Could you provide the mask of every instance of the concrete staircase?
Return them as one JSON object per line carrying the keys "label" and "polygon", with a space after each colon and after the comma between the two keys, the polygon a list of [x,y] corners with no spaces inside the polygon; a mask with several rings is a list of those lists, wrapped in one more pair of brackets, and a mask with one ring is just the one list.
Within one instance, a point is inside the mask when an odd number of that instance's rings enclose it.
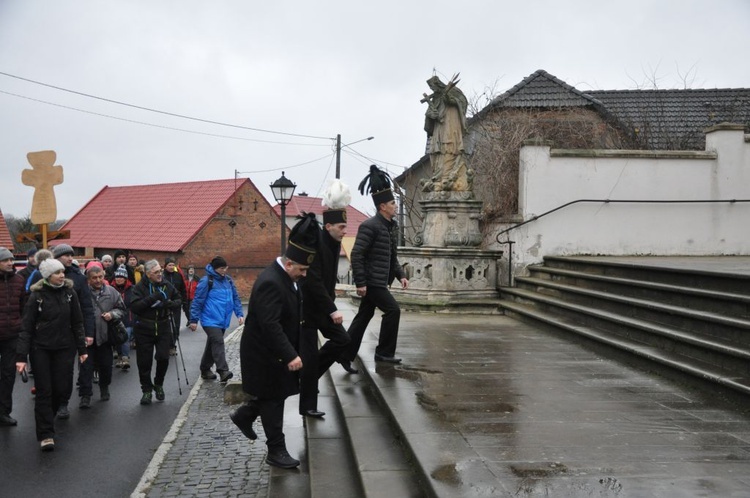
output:
{"label": "concrete staircase", "polygon": [[270,467],[268,496],[294,498],[365,497],[369,498],[416,497],[430,496],[423,489],[411,462],[412,458],[403,444],[393,421],[379,397],[365,366],[359,363],[360,375],[349,375],[337,364],[321,379],[319,386],[318,409],[327,413],[324,419],[303,418],[303,424],[297,425],[298,396],[289,398],[286,403],[285,430],[291,455],[300,455],[301,465],[299,469],[287,470]]}
{"label": "concrete staircase", "polygon": [[516,278],[516,287],[501,289],[501,307],[507,315],[574,335],[584,342],[618,353],[624,358],[673,377],[684,378],[685,374],[710,386],[720,386],[732,394],[750,395],[750,279],[747,275],[639,264],[637,258],[546,257],[543,265],[529,267],[530,276]]}

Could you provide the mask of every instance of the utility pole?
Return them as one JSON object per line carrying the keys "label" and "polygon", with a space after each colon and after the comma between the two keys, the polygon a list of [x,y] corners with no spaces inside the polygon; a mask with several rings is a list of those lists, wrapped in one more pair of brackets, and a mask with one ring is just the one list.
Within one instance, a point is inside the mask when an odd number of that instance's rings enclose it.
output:
{"label": "utility pole", "polygon": [[335,177],[336,179],[340,179],[340,170],[341,148],[341,135],[337,133],[336,140],[336,166]]}

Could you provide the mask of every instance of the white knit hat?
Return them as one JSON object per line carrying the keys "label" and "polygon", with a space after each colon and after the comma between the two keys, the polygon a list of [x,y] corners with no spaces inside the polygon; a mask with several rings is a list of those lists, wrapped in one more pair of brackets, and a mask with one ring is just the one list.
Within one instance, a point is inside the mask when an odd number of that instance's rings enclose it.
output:
{"label": "white knit hat", "polygon": [[63,263],[56,259],[51,258],[43,261],[39,266],[39,270],[42,275],[45,279],[49,278],[51,275],[61,270],[65,270]]}

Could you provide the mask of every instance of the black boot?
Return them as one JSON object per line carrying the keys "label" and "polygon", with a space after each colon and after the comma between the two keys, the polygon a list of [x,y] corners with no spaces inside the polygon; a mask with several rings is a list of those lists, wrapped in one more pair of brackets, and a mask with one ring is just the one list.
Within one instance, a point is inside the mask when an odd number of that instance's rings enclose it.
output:
{"label": "black boot", "polygon": [[300,461],[294,458],[290,455],[285,447],[269,447],[266,462],[270,465],[282,468],[289,469],[298,467],[300,465]]}
{"label": "black boot", "polygon": [[257,405],[251,402],[247,402],[242,405],[230,413],[230,418],[235,425],[240,429],[243,434],[251,440],[257,440],[257,435],[253,429],[252,426],[259,413]]}

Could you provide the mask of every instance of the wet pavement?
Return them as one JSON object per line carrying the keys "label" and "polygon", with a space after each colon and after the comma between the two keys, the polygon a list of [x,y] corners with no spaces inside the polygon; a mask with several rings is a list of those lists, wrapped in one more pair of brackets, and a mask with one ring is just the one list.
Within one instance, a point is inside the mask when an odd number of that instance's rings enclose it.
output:
{"label": "wet pavement", "polygon": [[[397,353],[405,362],[395,367],[374,362],[373,356],[379,322],[374,318],[369,327],[358,359],[366,369],[357,380],[370,379],[386,403],[406,445],[416,458],[415,465],[430,488],[426,495],[450,497],[466,496],[641,497],[750,496],[750,402],[742,405],[629,366],[574,343],[572,339],[502,316],[485,316],[403,313]],[[231,423],[219,383],[197,382],[173,430],[141,482],[139,496],[267,496],[268,477],[262,428],[259,441],[251,445]],[[238,334],[227,343],[229,366],[239,374]],[[347,324],[356,310],[342,299]],[[298,434],[299,419],[293,417],[291,433]]]}
{"label": "wet pavement", "polygon": [[566,338],[502,316],[403,314],[397,354],[405,360],[400,367],[377,365],[372,358],[377,339],[369,332],[360,355],[417,460],[420,469],[437,496],[596,496],[643,497],[750,496],[750,404],[740,405],[601,356]]}

